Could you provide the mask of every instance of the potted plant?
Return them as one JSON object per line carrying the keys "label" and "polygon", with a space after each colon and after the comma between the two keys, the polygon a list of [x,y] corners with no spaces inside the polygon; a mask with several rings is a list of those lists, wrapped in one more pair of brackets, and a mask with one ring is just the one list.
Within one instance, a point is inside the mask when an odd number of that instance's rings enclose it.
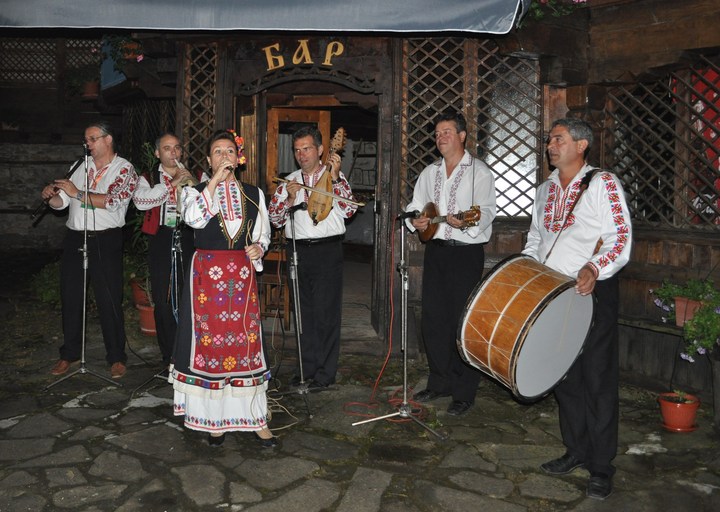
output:
{"label": "potted plant", "polygon": [[696,420],[697,411],[700,405],[700,399],[696,396],[679,390],[675,390],[671,392],[661,393],[658,397],[663,422],[662,426],[667,430],[675,432],[691,432],[697,429]]}
{"label": "potted plant", "polygon": [[70,93],[74,95],[80,95],[84,98],[89,99],[94,99],[99,95],[100,83],[100,63],[92,62],[68,69],[66,73],[66,84]]}
{"label": "potted plant", "polygon": [[663,321],[675,321],[676,325],[683,327],[683,334],[686,344],[682,357],[690,362],[694,361],[693,356],[697,354],[705,355],[711,353],[720,341],[720,293],[711,279],[689,279],[684,285],[673,284],[665,280],[659,288],[650,291],[654,298],[654,304],[663,310]]}
{"label": "potted plant", "polygon": [[[129,233],[124,254],[124,271],[129,290],[129,295],[133,297],[134,304],[139,313],[141,332],[148,335],[155,335],[154,306],[152,299],[148,256],[149,246],[149,238],[142,230],[145,213],[132,207],[128,215],[126,223]],[[140,161],[137,167],[139,175],[145,170],[151,170],[156,166],[158,161],[152,144],[146,142],[143,146]]]}
{"label": "potted plant", "polygon": [[103,37],[103,58],[111,60],[116,71],[125,74],[128,64],[135,62],[141,62],[144,58],[143,47],[141,41],[126,35],[107,35]]}

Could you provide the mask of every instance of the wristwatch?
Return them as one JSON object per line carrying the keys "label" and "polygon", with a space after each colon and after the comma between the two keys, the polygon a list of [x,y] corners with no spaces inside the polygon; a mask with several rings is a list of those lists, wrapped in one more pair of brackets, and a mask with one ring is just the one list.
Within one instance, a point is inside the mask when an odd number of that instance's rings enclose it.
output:
{"label": "wristwatch", "polygon": [[83,195],[83,191],[81,191],[79,190],[76,195],[75,198],[80,201],[82,201]]}

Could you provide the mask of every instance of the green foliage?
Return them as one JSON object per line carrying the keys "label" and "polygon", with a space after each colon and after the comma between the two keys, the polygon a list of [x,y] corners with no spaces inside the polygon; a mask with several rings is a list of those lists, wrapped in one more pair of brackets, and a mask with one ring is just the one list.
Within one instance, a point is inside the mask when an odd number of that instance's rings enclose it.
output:
{"label": "green foliage", "polygon": [[649,291],[655,298],[653,302],[665,312],[664,320],[675,320],[675,297],[684,297],[701,302],[701,306],[694,314],[693,318],[686,320],[683,326],[683,334],[686,344],[686,352],[681,355],[684,359],[693,362],[693,355],[697,354],[704,355],[715,349],[720,342],[720,293],[711,279],[689,279],[684,285],[677,285],[665,280],[658,289]]}
{"label": "green foliage", "polygon": [[581,5],[585,4],[587,0],[532,0],[526,16],[521,22],[520,27],[525,20],[534,20],[539,21],[544,19],[549,16],[554,17],[559,17],[569,15]]}
{"label": "green foliage", "polygon": [[61,308],[60,279],[60,260],[46,265],[37,273],[31,278],[31,287],[35,296],[43,303],[47,304],[56,309]]}

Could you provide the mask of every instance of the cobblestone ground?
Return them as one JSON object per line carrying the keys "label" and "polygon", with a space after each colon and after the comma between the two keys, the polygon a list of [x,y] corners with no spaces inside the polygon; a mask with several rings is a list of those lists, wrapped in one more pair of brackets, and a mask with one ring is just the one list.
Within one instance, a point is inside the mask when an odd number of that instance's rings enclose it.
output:
{"label": "cobblestone ground", "polygon": [[[711,426],[712,411],[702,405],[696,431],[682,435],[662,430],[654,391],[625,384],[621,386],[621,426],[614,494],[601,502],[585,498],[586,472],[580,469],[560,478],[541,473],[538,464],[562,454],[555,401],[550,396],[530,405],[516,402],[506,389],[484,378],[475,405],[465,417],[450,417],[445,411],[450,398],[440,399],[423,408],[409,402],[414,420],[396,413],[403,399],[401,358],[393,357],[384,368],[385,357],[361,338],[362,326],[347,329],[358,337],[344,340],[338,384],[328,391],[303,393],[287,389],[294,358],[293,336],[268,336],[276,375],[270,395],[273,417],[271,425],[281,442],[275,449],[263,449],[251,435],[231,434],[221,448],[209,449],[204,435],[183,428],[180,420],[172,415],[172,388],[155,376],[159,359],[155,339],[140,334],[133,308],[127,307],[128,343],[131,348],[128,373],[118,387],[95,375],[108,376],[94,312],[89,311],[87,367],[93,373],[79,374],[60,382],[47,372],[58,356],[60,313],[33,298],[19,272],[0,295],[0,318],[3,325],[0,398],[0,511],[34,510],[131,511],[381,511],[385,512],[479,510],[508,511],[603,511],[720,510],[720,438]],[[425,363],[419,358],[408,361],[408,384],[417,389],[424,387]]]}

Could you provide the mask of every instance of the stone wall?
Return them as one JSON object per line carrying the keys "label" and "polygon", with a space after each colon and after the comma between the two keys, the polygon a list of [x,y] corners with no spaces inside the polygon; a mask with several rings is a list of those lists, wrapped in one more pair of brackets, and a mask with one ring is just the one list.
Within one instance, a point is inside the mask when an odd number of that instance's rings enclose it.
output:
{"label": "stone wall", "polygon": [[5,143],[0,145],[0,238],[3,242],[0,251],[7,252],[23,249],[30,249],[49,252],[57,250],[60,246],[64,232],[65,214],[51,211],[46,215],[33,227],[32,213],[41,202],[40,192],[45,185],[55,179],[62,178],[68,171],[75,160],[82,157],[82,145],[25,144]]}

